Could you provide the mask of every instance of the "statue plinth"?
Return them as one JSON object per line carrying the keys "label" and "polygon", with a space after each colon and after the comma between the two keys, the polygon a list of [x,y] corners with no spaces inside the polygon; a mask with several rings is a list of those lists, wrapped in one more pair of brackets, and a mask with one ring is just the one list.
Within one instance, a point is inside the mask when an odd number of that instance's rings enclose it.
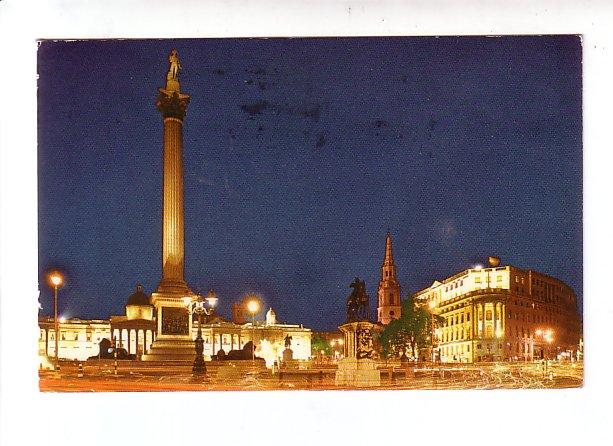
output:
{"label": "statue plinth", "polygon": [[362,321],[347,322],[339,327],[344,336],[344,353],[345,357],[339,361],[338,368],[335,378],[335,384],[339,386],[362,387],[372,387],[379,386],[381,382],[380,372],[376,367],[376,363],[372,358],[374,352],[373,339],[373,334],[382,331],[382,326],[366,320]]}
{"label": "statue plinth", "polygon": [[151,297],[157,313],[157,334],[148,354],[142,356],[142,360],[147,361],[178,361],[193,362],[195,354],[195,346],[192,334],[192,319],[188,310],[183,302],[183,298],[191,294],[191,292],[182,295],[154,292]]}
{"label": "statue plinth", "polygon": [[171,77],[167,77],[166,90],[179,93],[180,91],[180,85],[178,80]]}
{"label": "statue plinth", "polygon": [[285,348],[282,353],[282,360],[284,363],[291,362],[293,359],[293,351],[289,348]]}

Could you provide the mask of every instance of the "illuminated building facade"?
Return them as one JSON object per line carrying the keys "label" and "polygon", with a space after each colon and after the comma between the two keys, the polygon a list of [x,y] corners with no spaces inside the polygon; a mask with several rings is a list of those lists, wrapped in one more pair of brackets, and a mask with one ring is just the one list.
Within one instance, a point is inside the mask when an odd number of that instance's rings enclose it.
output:
{"label": "illuminated building facade", "polygon": [[[59,321],[59,329],[60,337],[58,343],[58,357],[63,359],[78,360],[84,360],[99,353],[99,344],[102,339],[110,339],[111,328],[108,320],[84,320],[75,318]],[[39,356],[55,357],[55,336],[54,321],[53,317],[41,317],[39,320]]]}
{"label": "illuminated building facade", "polygon": [[[157,324],[150,298],[138,284],[135,292],[128,297],[125,308],[126,316],[113,316],[108,320],[87,320],[77,319],[61,320],[59,324],[59,357],[63,359],[78,360],[82,361],[99,354],[99,344],[102,339],[107,339],[118,348],[122,348],[139,359],[150,352],[156,333]],[[248,342],[255,341],[256,355],[265,359],[268,366],[272,366],[275,360],[279,361],[285,348],[285,339],[288,335],[292,338],[291,345],[294,360],[308,360],[311,355],[311,330],[297,324],[284,324],[277,321],[275,311],[271,307],[266,314],[265,321],[255,321],[255,327],[251,322],[240,324],[226,321],[221,317],[213,314],[203,320],[202,333],[204,341],[204,355],[207,360],[222,350],[227,354],[232,350],[241,350]],[[55,331],[53,317],[41,317],[39,321],[39,354],[54,357]],[[193,340],[197,337],[197,318],[192,324],[189,359],[193,359],[194,353]]]}
{"label": "illuminated building facade", "polygon": [[524,270],[511,266],[498,266],[499,260],[492,257],[491,267],[468,269],[441,281],[436,281],[428,288],[419,291],[412,296],[416,303],[432,307],[432,312],[442,317],[444,321],[435,331],[435,355],[443,362],[464,362],[528,360],[559,357],[576,358],[581,336],[581,323],[577,308],[577,301],[573,290],[562,281],[532,270]]}
{"label": "illuminated building facade", "polygon": [[[289,335],[292,339],[293,358],[297,360],[308,360],[311,356],[311,330],[300,325],[260,322],[256,321],[255,327],[250,323],[239,325],[219,320],[215,322],[203,323],[202,334],[204,341],[204,357],[208,360],[221,349],[227,354],[232,350],[240,350],[254,338],[256,347],[256,356],[264,358],[268,366],[272,366],[274,360],[281,361],[285,337]],[[110,340],[115,336],[117,348],[125,348],[129,354],[135,354],[137,358],[149,351],[155,337],[155,330],[146,333],[142,330],[115,326],[111,320],[85,320],[75,318],[60,322],[59,359],[84,361],[99,354],[99,344],[102,339]],[[54,322],[52,317],[39,318],[39,355],[54,357]],[[191,339],[196,339],[198,323],[194,321]]]}
{"label": "illuminated building facade", "polygon": [[378,298],[377,317],[377,321],[384,325],[388,324],[394,319],[400,318],[401,314],[401,289],[396,274],[396,266],[393,259],[392,242],[391,235],[388,233],[386,237],[386,245],[384,259],[381,268],[381,276],[377,292]]}

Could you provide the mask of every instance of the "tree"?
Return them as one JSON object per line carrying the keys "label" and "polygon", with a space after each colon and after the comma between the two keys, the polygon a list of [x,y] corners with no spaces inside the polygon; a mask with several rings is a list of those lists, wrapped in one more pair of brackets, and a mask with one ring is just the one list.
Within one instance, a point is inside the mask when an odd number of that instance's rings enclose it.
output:
{"label": "tree", "polygon": [[392,321],[385,327],[379,338],[382,354],[385,358],[401,356],[409,351],[413,358],[417,358],[419,349],[432,346],[433,329],[441,323],[442,319],[440,316],[433,315],[423,306],[416,306],[412,296],[402,302],[402,312],[400,318]]}
{"label": "tree", "polygon": [[311,344],[312,356],[318,356],[322,350],[325,355],[332,355],[332,349],[329,343],[325,338],[318,334],[316,334],[312,337]]}

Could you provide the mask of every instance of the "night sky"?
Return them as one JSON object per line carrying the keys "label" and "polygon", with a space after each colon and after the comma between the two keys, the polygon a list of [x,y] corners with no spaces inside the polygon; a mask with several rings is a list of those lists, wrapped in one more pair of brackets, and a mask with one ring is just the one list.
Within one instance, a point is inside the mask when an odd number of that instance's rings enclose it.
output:
{"label": "night sky", "polygon": [[184,156],[186,280],[194,291],[217,290],[221,313],[230,316],[230,305],[248,292],[257,292],[283,322],[304,324],[314,329],[332,329],[343,322],[349,283],[357,276],[365,280],[374,311],[386,231],[390,230],[403,297],[495,254],[506,264],[534,269],[564,280],[582,298],[582,178],[581,39],[576,36],[523,37],[139,40],[107,41],[43,42],[39,49],[39,267],[42,314],[52,314],[52,292],[43,279],[48,268],[58,267],[65,271],[68,283],[60,290],[60,315],[87,318],[124,314],[125,301],[139,281],[150,294],[161,277],[162,118],[154,106],[158,87],[164,87],[168,52],[176,46],[182,63],[181,88],[192,97],[184,124]]}

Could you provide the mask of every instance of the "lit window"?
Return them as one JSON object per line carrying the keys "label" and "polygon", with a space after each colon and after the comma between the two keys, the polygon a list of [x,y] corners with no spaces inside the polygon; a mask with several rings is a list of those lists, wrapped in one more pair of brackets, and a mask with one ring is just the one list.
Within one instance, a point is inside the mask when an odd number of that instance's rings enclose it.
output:
{"label": "lit window", "polygon": [[481,277],[475,277],[475,283],[481,283]]}

